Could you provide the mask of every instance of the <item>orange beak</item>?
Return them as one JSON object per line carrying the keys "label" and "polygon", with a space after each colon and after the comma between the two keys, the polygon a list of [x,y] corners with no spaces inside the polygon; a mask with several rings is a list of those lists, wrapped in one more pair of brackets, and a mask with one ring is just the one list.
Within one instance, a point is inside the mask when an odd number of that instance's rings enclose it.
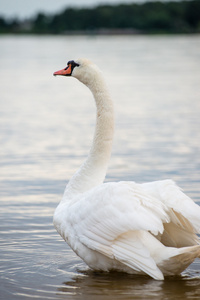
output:
{"label": "orange beak", "polygon": [[70,76],[72,71],[71,66],[71,64],[68,64],[70,65],[66,68],[55,72],[53,74],[55,77],[57,75]]}

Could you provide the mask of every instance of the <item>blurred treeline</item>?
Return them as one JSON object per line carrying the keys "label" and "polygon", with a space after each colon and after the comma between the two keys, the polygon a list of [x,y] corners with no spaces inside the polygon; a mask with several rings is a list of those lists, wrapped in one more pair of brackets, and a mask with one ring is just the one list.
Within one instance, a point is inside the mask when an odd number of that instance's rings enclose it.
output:
{"label": "blurred treeline", "polygon": [[42,34],[85,33],[138,33],[195,33],[200,32],[200,0],[192,0],[194,1],[168,2],[148,2],[141,4],[100,5],[94,8],[68,8],[59,14],[51,15],[40,13],[34,18],[27,20],[20,21],[18,20],[7,20],[0,16],[0,33],[33,33]]}

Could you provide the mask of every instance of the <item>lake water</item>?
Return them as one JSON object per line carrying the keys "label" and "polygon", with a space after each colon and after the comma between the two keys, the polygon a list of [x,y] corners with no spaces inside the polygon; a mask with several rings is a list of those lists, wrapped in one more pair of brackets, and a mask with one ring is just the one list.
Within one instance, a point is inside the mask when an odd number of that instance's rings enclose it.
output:
{"label": "lake water", "polygon": [[0,259],[0,299],[97,299],[111,300],[116,299],[200,299],[200,260],[196,260],[181,276],[167,279],[163,282],[156,281],[148,277],[140,277],[117,273],[105,274],[92,272],[70,249],[56,232],[52,224],[53,212],[62,196],[66,183],[87,155],[92,139],[95,121],[95,105],[89,90],[73,78],[53,77],[53,72],[66,66],[67,61],[79,57],[86,57],[96,62],[103,71],[111,91],[115,105],[116,119],[116,132],[112,155],[106,181],[130,180],[141,182],[170,178],[176,181],[189,196],[200,204],[200,35],[194,36],[132,36],[112,37],[78,36],[74,37],[60,36],[0,36],[0,70],[1,74],[0,91]]}

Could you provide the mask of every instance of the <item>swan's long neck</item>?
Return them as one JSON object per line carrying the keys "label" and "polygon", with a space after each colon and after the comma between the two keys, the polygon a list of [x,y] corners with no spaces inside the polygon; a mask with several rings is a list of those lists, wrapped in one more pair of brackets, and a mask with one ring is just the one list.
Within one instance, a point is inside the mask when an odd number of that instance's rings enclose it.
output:
{"label": "swan's long neck", "polygon": [[87,84],[89,88],[93,94],[96,104],[97,111],[95,132],[91,149],[87,158],[85,162],[81,165],[80,169],[76,172],[69,182],[66,188],[64,195],[64,199],[67,199],[77,194],[85,192],[100,184],[104,181],[111,152],[114,129],[114,119],[113,104],[111,99],[107,88],[101,75],[99,73],[97,77],[89,84]]}

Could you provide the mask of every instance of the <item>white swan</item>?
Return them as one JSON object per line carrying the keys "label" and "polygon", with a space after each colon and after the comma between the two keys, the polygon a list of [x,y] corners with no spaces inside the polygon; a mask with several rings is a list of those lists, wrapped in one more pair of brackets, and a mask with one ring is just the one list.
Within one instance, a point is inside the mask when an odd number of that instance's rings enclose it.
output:
{"label": "white swan", "polygon": [[171,275],[180,274],[195,258],[200,257],[200,243],[197,235],[200,231],[200,207],[188,197],[170,180],[159,181],[141,184],[133,182],[119,182],[103,183],[106,174],[107,166],[110,156],[114,129],[113,106],[110,96],[102,75],[98,68],[91,62],[85,59],[80,59],[76,61],[69,61],[65,69],[55,72],[54,75],[72,76],[78,79],[90,89],[94,96],[97,109],[97,120],[93,143],[88,157],[66,186],[64,195],[54,214],[54,225],[57,231],[75,252],[80,257],[84,260],[87,265],[93,269],[106,271],[115,270],[136,274],[147,274],[158,280],[164,279],[164,275]]}

